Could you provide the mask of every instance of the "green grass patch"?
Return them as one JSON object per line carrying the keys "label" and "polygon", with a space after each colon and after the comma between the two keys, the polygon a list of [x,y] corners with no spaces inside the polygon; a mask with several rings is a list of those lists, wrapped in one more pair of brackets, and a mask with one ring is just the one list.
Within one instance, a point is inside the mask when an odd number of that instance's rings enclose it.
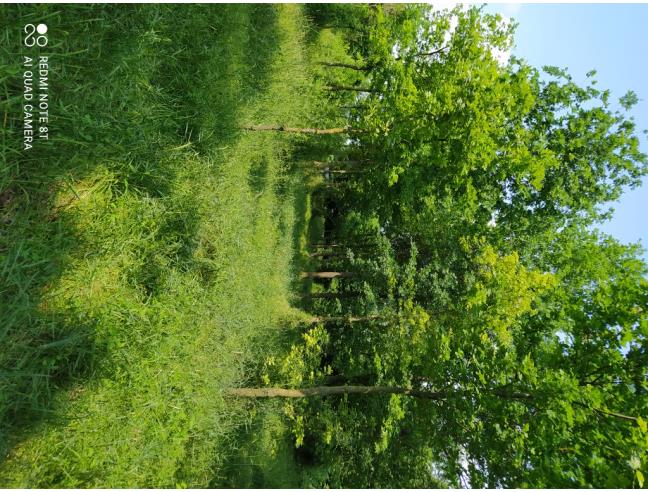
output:
{"label": "green grass patch", "polygon": [[289,432],[283,417],[283,402],[273,401],[262,403],[251,403],[248,412],[248,420],[239,429],[232,442],[232,446],[235,450],[232,456],[223,469],[222,477],[216,477],[211,485],[217,487],[240,488],[302,488],[302,469],[295,460],[293,441],[293,437]]}
{"label": "green grass patch", "polygon": [[[224,391],[250,377],[250,370],[287,335],[302,314],[292,306],[295,273],[301,266],[292,257],[305,246],[299,238],[310,214],[301,176],[293,164],[295,148],[304,142],[301,137],[240,131],[240,125],[271,122],[303,127],[334,116],[322,113],[310,68],[310,49],[303,40],[307,25],[299,6],[289,5],[6,6],[0,14],[0,93],[7,95],[0,105],[2,171],[0,175],[0,291],[2,324],[0,334],[0,485],[28,487],[204,487],[210,485],[295,485],[290,441],[278,408],[255,405],[253,413],[265,415],[261,422],[244,403],[225,397]],[[52,136],[50,142],[21,152],[19,25],[46,18],[50,30]],[[244,472],[233,465],[238,458],[248,462],[255,452],[260,458]],[[259,443],[244,430],[252,419],[261,430]]]}

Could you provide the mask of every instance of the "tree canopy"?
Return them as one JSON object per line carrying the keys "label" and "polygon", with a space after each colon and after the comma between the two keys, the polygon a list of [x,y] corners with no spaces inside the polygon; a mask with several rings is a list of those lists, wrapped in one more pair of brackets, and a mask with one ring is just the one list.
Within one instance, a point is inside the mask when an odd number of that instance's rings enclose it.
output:
{"label": "tree canopy", "polygon": [[640,152],[635,124],[627,112],[638,99],[631,91],[614,104],[609,91],[597,89],[592,71],[585,87],[577,85],[567,71],[551,66],[538,70],[515,56],[504,64],[495,54],[511,47],[515,27],[477,8],[437,11],[425,6],[347,7],[348,60],[324,62],[329,72],[350,72],[356,83],[332,85],[331,100],[346,108],[346,135],[336,136],[337,148],[324,159],[330,176],[344,176],[325,189],[338,210],[331,229],[336,241],[320,244],[319,267],[350,273],[329,283],[332,298],[311,299],[311,307],[322,315],[308,327],[282,363],[272,360],[264,367],[264,384],[271,387],[310,388],[305,398],[285,403],[298,446],[311,448],[322,467],[319,485],[366,487],[402,486],[541,487],[642,487],[648,459],[648,352],[648,283],[640,249],[596,232],[593,227],[610,215],[605,206],[648,173],[647,156]]}

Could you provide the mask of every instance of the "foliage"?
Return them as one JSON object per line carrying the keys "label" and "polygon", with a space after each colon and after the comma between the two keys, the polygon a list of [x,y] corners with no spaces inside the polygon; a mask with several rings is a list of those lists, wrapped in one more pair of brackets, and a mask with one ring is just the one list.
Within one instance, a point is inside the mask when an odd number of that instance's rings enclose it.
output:
{"label": "foliage", "polygon": [[[300,430],[300,439],[330,471],[321,484],[328,486],[390,486],[396,476],[411,483],[431,483],[440,478],[452,486],[495,487],[626,487],[641,484],[645,467],[646,364],[645,355],[646,266],[638,258],[640,251],[587,231],[608,214],[602,207],[628,186],[636,186],[648,169],[627,110],[638,100],[632,92],[622,98],[618,111],[594,82],[579,88],[565,71],[546,66],[542,73],[516,57],[503,65],[492,53],[512,46],[512,27],[476,8],[436,12],[417,6],[394,11],[373,7],[361,38],[349,37],[356,67],[363,67],[362,94],[348,113],[353,137],[347,144],[346,157],[361,163],[361,170],[332,190],[339,206],[349,211],[335,223],[336,239],[348,241],[347,253],[328,257],[325,268],[354,272],[354,278],[330,284],[331,291],[360,293],[353,300],[314,304],[318,312],[336,316],[326,326],[331,340],[321,362],[337,383],[387,388],[379,394],[318,398],[297,402],[291,410]],[[339,315],[366,316],[361,322],[345,322]],[[324,378],[314,384],[331,384]]]}
{"label": "foliage", "polygon": [[[119,8],[108,5],[2,5],[0,16],[0,92],[11,96],[0,101],[0,116],[4,115],[0,156],[0,319],[0,485],[38,487],[199,487],[232,483],[240,474],[234,442],[244,448],[253,437],[242,432],[250,418],[248,406],[224,399],[223,390],[244,380],[261,355],[278,349],[277,340],[296,311],[289,306],[296,196],[301,192],[297,171],[290,172],[297,139],[279,135],[240,134],[239,123],[265,115],[302,125],[319,112],[305,67],[308,61],[303,35],[306,24],[299,7],[251,6],[135,6]],[[51,143],[21,152],[19,33],[26,21],[46,19],[51,35]],[[294,469],[290,441],[260,466],[269,477],[281,473],[273,467]],[[275,407],[272,436],[288,436]]]}

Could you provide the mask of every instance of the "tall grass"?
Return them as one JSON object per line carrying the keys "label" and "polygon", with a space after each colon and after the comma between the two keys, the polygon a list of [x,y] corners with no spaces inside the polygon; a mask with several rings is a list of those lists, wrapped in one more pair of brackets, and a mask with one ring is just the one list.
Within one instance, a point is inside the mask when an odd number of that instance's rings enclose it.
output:
{"label": "tall grass", "polygon": [[[304,127],[330,117],[316,90],[304,36],[307,26],[299,6],[243,5],[13,5],[0,5],[0,146],[0,485],[31,487],[174,487],[245,483],[246,473],[231,465],[248,434],[242,432],[256,410],[224,397],[223,390],[239,383],[302,315],[291,306],[296,213],[302,213],[303,184],[292,163],[294,150],[305,142],[296,136],[240,132],[240,125],[264,121]],[[25,152],[21,148],[20,30],[25,23],[45,20],[49,26],[51,140]],[[286,475],[291,466],[287,446],[279,453],[284,465],[264,467],[268,475]],[[277,422],[266,434],[268,443],[283,432]]]}

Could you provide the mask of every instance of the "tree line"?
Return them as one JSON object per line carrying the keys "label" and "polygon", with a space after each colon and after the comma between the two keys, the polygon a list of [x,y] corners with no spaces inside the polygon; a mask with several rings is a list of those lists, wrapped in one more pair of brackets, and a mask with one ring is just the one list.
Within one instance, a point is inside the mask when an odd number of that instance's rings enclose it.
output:
{"label": "tree line", "polygon": [[347,44],[347,59],[317,61],[325,73],[322,88],[344,116],[343,125],[327,128],[291,128],[274,121],[245,126],[246,131],[295,132],[330,141],[334,150],[302,164],[325,178],[319,192],[325,237],[310,246],[309,259],[317,267],[300,275],[314,286],[303,302],[314,314],[304,322],[304,334],[283,359],[265,361],[265,385],[231,390],[239,397],[285,397],[297,445],[304,449],[321,472],[320,483],[332,486],[377,487],[459,486],[482,487],[643,487],[648,447],[648,365],[647,270],[638,245],[625,245],[596,231],[595,225],[611,216],[606,204],[640,183],[648,168],[629,109],[639,100],[631,91],[615,102],[609,91],[596,88],[595,71],[588,73],[586,86],[577,85],[566,70],[550,67],[538,70],[515,56],[503,64],[494,53],[511,49],[515,27],[478,8],[435,11],[429,6],[336,5],[312,7],[315,21],[342,34]]}

